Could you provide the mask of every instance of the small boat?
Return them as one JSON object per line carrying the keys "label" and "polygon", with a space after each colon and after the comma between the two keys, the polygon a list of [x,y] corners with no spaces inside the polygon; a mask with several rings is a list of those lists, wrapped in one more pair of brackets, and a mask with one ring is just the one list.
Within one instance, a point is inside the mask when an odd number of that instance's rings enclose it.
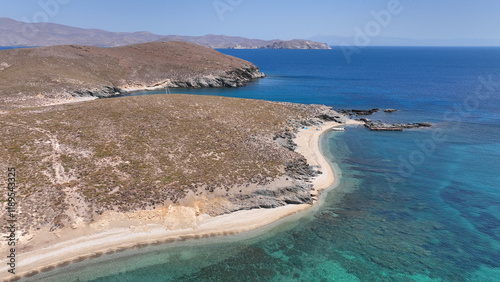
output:
{"label": "small boat", "polygon": [[345,128],[343,127],[335,127],[330,129],[333,131],[345,131]]}

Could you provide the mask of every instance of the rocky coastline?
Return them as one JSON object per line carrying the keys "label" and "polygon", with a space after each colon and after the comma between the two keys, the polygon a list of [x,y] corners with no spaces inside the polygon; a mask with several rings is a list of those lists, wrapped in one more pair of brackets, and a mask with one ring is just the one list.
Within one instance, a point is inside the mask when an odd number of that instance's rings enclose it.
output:
{"label": "rocky coastline", "polygon": [[[6,50],[0,52],[0,71],[2,75],[2,83],[0,87],[0,110],[50,105],[88,98],[106,98],[124,95],[131,92],[149,90],[160,90],[168,88],[203,88],[241,87],[251,80],[266,77],[253,63],[241,59],[223,54],[210,48],[183,42],[155,42],[120,47],[106,48],[72,45],[64,45]],[[23,70],[29,70],[28,74]]]}
{"label": "rocky coastline", "polygon": [[368,110],[350,109],[343,109],[339,110],[339,112],[364,123],[364,126],[372,131],[402,131],[405,129],[409,129],[426,127],[430,127],[433,125],[428,122],[399,123],[389,123],[378,120],[374,121],[365,117],[358,117],[363,116],[371,115],[378,112],[382,111],[385,113],[394,113],[398,111],[397,109],[388,109],[382,110],[378,108],[373,108]]}
{"label": "rocky coastline", "polygon": [[[247,210],[263,208],[272,208],[281,207],[290,204],[311,204],[315,201],[314,186],[311,180],[322,174],[319,167],[309,165],[305,157],[294,159],[285,163],[285,176],[280,179],[274,179],[274,181],[257,185],[247,193],[229,193],[232,196],[227,199],[233,204],[231,209],[220,210],[213,214],[214,215],[229,213],[241,210]],[[345,124],[347,120],[345,116],[341,115],[329,107],[321,105],[309,105],[311,112],[316,112],[316,116],[300,120],[288,120],[289,128],[283,132],[274,136],[273,140],[276,144],[293,152],[297,150],[297,145],[294,140],[297,138],[297,133],[300,128],[307,127],[321,127],[327,122],[334,122],[340,125]]]}
{"label": "rocky coastline", "polygon": [[405,123],[393,123],[377,122],[373,122],[370,120],[366,120],[364,126],[368,128],[373,131],[401,131],[404,129],[408,129],[426,127],[431,127],[432,125],[433,124],[427,122]]}
{"label": "rocky coastline", "polygon": [[255,79],[264,78],[265,74],[259,71],[258,67],[252,66],[235,68],[220,75],[212,75],[192,77],[174,80],[168,79],[167,80],[150,85],[144,84],[138,87],[139,83],[135,83],[134,85],[126,85],[121,87],[111,86],[102,86],[101,88],[87,89],[77,89],[70,94],[74,97],[85,97],[108,98],[120,96],[128,94],[132,92],[144,90],[157,90],[169,88],[223,88],[227,87],[230,88],[246,86],[246,83]]}
{"label": "rocky coastline", "polygon": [[[245,190],[248,185],[244,188],[238,187],[234,188],[240,193],[228,193],[233,196],[227,198],[232,204],[223,208],[215,209],[207,214],[214,215],[212,216],[230,213],[241,210],[248,210],[262,208],[274,208],[284,206],[290,204],[312,204],[315,196],[311,193],[314,189],[311,179],[321,174],[318,167],[309,166],[304,157],[286,162],[285,167],[286,177],[280,180],[286,184],[276,185],[276,179],[267,183],[258,183],[247,193],[241,191],[241,189]],[[280,146],[292,151],[296,151],[297,145],[294,140],[297,136],[298,129],[305,127],[321,127],[324,123],[333,121],[339,124],[346,123],[346,117],[339,114],[331,108],[320,105],[310,105],[310,112],[317,112],[315,117],[299,120],[288,120],[289,128],[282,133],[274,136],[273,141]],[[215,85],[210,87],[238,87],[243,83],[259,77],[264,77],[264,74],[259,72],[257,68],[249,68],[233,72],[231,77],[222,77],[218,79],[210,78],[209,84],[215,81]],[[92,91],[86,90],[75,92],[79,97],[86,97],[90,96],[100,98],[109,98],[129,93],[123,89],[115,87],[104,87],[101,89]],[[191,81],[185,82],[167,82],[170,87],[205,87],[199,82],[204,80],[194,80],[195,84]],[[211,194],[223,192],[224,188],[220,187],[216,188],[212,187],[206,191]],[[224,82],[217,85],[216,81]]]}

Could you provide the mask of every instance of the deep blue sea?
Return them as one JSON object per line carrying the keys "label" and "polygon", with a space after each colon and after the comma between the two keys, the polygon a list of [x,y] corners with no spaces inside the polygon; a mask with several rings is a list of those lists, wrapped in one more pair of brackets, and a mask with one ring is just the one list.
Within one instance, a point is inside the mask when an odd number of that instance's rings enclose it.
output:
{"label": "deep blue sea", "polygon": [[249,234],[191,241],[127,251],[76,264],[34,277],[38,281],[190,281],[500,281],[500,48],[434,48],[368,47],[353,55],[349,64],[340,50],[219,50],[224,53],[251,61],[269,76],[242,88],[230,89],[176,89],[171,92],[228,96],[291,102],[324,104],[337,108],[395,108],[401,111],[392,114],[378,113],[370,118],[396,122],[413,122],[428,121],[436,124],[432,128],[409,130],[402,132],[371,132],[361,127],[323,134],[321,142],[323,151],[338,171],[337,186],[327,194],[322,205],[309,213]]}

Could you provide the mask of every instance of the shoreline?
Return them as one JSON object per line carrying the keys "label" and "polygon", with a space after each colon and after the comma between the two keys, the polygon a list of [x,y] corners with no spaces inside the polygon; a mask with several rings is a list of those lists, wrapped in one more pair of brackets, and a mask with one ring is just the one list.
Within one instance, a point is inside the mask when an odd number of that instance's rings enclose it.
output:
{"label": "shoreline", "polygon": [[[151,214],[138,212],[142,221],[138,221],[136,217],[120,214],[109,214],[91,225],[73,227],[73,229],[52,233],[45,231],[37,234],[39,244],[32,242],[31,248],[41,245],[38,249],[18,253],[19,262],[16,266],[16,275],[12,276],[7,271],[8,267],[0,266],[0,278],[10,280],[33,276],[41,272],[45,272],[76,262],[99,257],[105,254],[110,254],[128,249],[185,240],[243,233],[261,228],[284,218],[310,209],[317,203],[319,192],[335,184],[335,174],[331,166],[321,152],[319,141],[321,135],[336,126],[359,124],[355,121],[349,119],[346,124],[339,124],[335,122],[325,122],[319,131],[313,128],[299,130],[294,140],[297,144],[296,151],[303,155],[311,166],[318,168],[323,173],[312,179],[314,200],[312,204],[288,205],[270,209],[264,209],[242,210],[227,214],[212,217],[205,214],[197,215],[197,207],[174,206],[165,207],[162,215],[166,213],[191,223],[168,231],[165,226],[156,222]],[[20,242],[21,246],[27,242]]]}

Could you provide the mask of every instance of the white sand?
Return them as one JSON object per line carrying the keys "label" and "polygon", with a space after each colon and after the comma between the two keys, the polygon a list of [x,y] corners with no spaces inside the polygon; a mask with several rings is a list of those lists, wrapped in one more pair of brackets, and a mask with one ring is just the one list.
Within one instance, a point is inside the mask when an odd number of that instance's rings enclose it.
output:
{"label": "white sand", "polygon": [[297,138],[294,140],[298,146],[296,151],[302,154],[307,160],[309,165],[320,168],[319,169],[322,173],[313,180],[314,189],[313,194],[317,194],[318,192],[327,188],[333,184],[335,180],[333,171],[328,162],[320,152],[319,143],[319,138],[324,132],[333,127],[339,125],[335,122],[326,122],[321,128],[321,130],[317,130],[316,127],[311,127],[307,129],[301,129],[297,135]]}
{"label": "white sand", "polygon": [[[133,214],[126,214],[110,213],[106,214],[98,221],[88,226],[74,226],[74,229],[69,228],[56,233],[44,231],[38,233],[33,240],[26,242],[20,242],[19,245],[29,246],[29,251],[20,250],[17,254],[16,276],[25,275],[31,272],[47,270],[65,263],[111,252],[124,248],[129,248],[141,244],[146,244],[173,241],[173,240],[235,234],[259,228],[296,213],[309,209],[312,205],[303,204],[299,205],[291,205],[270,209],[264,209],[244,210],[214,217],[203,214],[199,216],[197,208],[189,207],[166,207],[160,210],[146,211]],[[316,193],[334,184],[335,179],[332,168],[320,152],[319,143],[320,135],[337,124],[333,122],[324,124],[319,131],[314,127],[300,130],[295,141],[298,146],[297,151],[305,156],[309,164],[317,167],[322,173],[312,181]],[[0,279],[11,279],[15,277],[8,273],[5,256],[2,255],[2,259],[0,263]],[[176,229],[167,229],[165,223],[175,223]]]}

